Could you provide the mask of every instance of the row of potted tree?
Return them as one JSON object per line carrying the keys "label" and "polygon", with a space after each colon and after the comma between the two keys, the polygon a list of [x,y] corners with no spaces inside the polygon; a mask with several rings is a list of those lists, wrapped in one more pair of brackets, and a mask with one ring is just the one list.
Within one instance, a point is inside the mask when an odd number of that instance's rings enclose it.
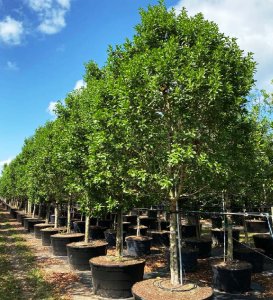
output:
{"label": "row of potted tree", "polygon": [[[82,209],[86,217],[85,244],[89,243],[89,218],[105,210],[116,213],[116,257],[98,258],[94,266],[120,264],[122,260],[128,265],[128,260],[123,258],[122,214],[136,207],[145,206],[165,202],[170,214],[170,285],[180,284],[177,232],[178,200],[210,197],[212,192],[223,193],[228,212],[232,209],[231,197],[237,197],[267,204],[271,190],[272,133],[271,122],[267,119],[270,95],[256,93],[253,98],[249,95],[254,83],[253,75],[256,65],[250,53],[245,53],[238,47],[236,40],[221,33],[215,23],[205,20],[200,13],[191,18],[184,9],[177,15],[161,1],[156,5],[140,11],[142,21],[137,25],[133,39],[115,47],[109,47],[107,63],[101,68],[94,62],[87,63],[84,77],[86,87],[68,94],[64,102],[59,102],[56,108],[56,119],[37,129],[34,135],[26,140],[21,152],[9,165],[5,166],[0,181],[0,195],[11,203],[21,207],[26,206],[27,212],[31,213],[31,203],[35,208],[40,204],[55,205],[55,227],[57,227],[59,208],[64,202],[67,207],[67,228],[69,232],[71,204],[75,204]],[[228,214],[229,234],[232,235],[231,220]],[[232,251],[229,251],[229,260],[232,261]]]}

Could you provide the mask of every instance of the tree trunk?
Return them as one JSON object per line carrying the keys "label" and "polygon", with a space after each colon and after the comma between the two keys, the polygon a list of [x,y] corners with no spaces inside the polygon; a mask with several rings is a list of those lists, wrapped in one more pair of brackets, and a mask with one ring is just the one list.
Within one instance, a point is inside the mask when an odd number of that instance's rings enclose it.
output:
{"label": "tree trunk", "polygon": [[27,213],[29,215],[31,215],[31,207],[32,205],[30,201],[28,199]]}
{"label": "tree trunk", "polygon": [[[230,214],[227,214],[226,218],[227,220],[227,226],[228,234],[227,232],[228,239],[227,256],[227,261],[230,262],[233,260],[233,244],[232,227],[232,218]],[[227,212],[229,213],[231,212],[230,207],[230,201],[227,195],[226,196],[226,202]]]}
{"label": "tree trunk", "polygon": [[87,214],[86,212],[85,223],[85,243],[88,243],[89,241],[90,235],[89,231],[90,223],[90,219],[91,215],[89,211],[88,212]]}
{"label": "tree trunk", "polygon": [[54,228],[57,228],[58,226],[59,211],[59,207],[57,202],[55,205],[54,212],[55,220],[54,224]]}
{"label": "tree trunk", "polygon": [[37,205],[35,204],[34,203],[33,209],[32,218],[35,218],[36,209]]}
{"label": "tree trunk", "polygon": [[[177,240],[176,236],[177,226],[176,203],[176,199],[171,199],[171,205],[170,210],[171,208],[170,221],[170,263],[171,283],[175,285],[179,283],[179,270],[178,266],[177,249]],[[180,225],[180,221],[179,219],[179,223]]]}
{"label": "tree trunk", "polygon": [[38,218],[41,218],[42,209],[42,205],[43,204],[39,203],[38,216]]}
{"label": "tree trunk", "polygon": [[45,223],[48,224],[49,222],[50,215],[50,211],[51,203],[49,203],[47,204],[46,213],[46,218]]}
{"label": "tree trunk", "polygon": [[140,236],[140,220],[139,215],[139,211],[138,209],[137,218],[137,236]]}
{"label": "tree trunk", "polygon": [[116,241],[116,256],[121,257],[123,254],[123,215],[122,210],[119,210],[117,214],[117,224]]}
{"label": "tree trunk", "polygon": [[198,240],[199,238],[200,240],[201,234],[200,219],[198,214],[196,214],[195,217],[196,231],[196,236]]}
{"label": "tree trunk", "polygon": [[67,209],[67,233],[70,233],[71,231],[71,223],[70,225],[71,221],[71,199],[68,200]]}

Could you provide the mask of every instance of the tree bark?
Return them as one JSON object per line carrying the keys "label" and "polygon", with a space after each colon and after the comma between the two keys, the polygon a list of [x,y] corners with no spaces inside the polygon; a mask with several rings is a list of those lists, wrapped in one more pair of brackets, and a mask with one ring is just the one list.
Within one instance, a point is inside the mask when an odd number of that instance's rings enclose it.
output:
{"label": "tree bark", "polygon": [[176,205],[176,201],[173,197],[171,200],[171,204],[170,209],[171,209],[170,220],[170,263],[171,283],[174,284],[179,284],[179,271],[178,264],[177,249],[178,251],[177,244],[176,232],[177,230],[177,224]]}
{"label": "tree bark", "polygon": [[35,218],[36,209],[37,205],[35,203],[33,207],[32,218]]}
{"label": "tree bark", "polygon": [[69,199],[67,205],[67,233],[70,233],[71,231],[71,226],[70,228],[71,224],[70,225],[71,221],[71,199]]}
{"label": "tree bark", "polygon": [[54,228],[57,228],[58,226],[59,211],[59,207],[57,202],[55,205],[54,212],[55,219],[54,224]]}
{"label": "tree bark", "polygon": [[[227,256],[227,261],[230,262],[233,260],[233,244],[232,227],[232,218],[230,214],[227,214],[226,218],[227,220],[227,228],[228,232],[227,233],[228,239]],[[230,201],[227,195],[226,196],[226,202],[227,212],[230,213],[231,211],[230,206]],[[224,233],[225,235],[225,232]]]}
{"label": "tree bark", "polygon": [[123,222],[123,214],[121,208],[117,213],[117,224],[116,241],[116,256],[120,257],[123,256]]}
{"label": "tree bark", "polygon": [[46,213],[46,218],[45,223],[48,224],[49,222],[50,215],[50,211],[51,203],[49,203],[47,204]]}
{"label": "tree bark", "polygon": [[90,234],[89,232],[90,220],[91,215],[89,211],[88,212],[87,214],[86,212],[85,223],[85,243],[88,243],[89,242]]}

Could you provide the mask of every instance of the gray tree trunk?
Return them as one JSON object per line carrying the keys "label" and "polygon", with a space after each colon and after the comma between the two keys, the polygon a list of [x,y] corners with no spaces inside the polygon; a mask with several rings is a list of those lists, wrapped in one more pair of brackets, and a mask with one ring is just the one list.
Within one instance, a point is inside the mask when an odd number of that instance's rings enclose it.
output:
{"label": "gray tree trunk", "polygon": [[122,210],[119,210],[117,214],[117,224],[116,241],[116,256],[120,257],[123,256],[123,222],[123,215]]}

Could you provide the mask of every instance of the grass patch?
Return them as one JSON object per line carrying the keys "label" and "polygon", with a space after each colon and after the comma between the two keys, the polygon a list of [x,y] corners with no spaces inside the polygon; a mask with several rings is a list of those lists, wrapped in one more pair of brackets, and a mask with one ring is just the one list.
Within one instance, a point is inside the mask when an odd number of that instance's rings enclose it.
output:
{"label": "grass patch", "polygon": [[43,274],[37,267],[35,257],[30,248],[26,245],[23,237],[19,235],[16,229],[6,221],[4,215],[0,215],[0,299],[3,300],[57,300],[62,298],[58,295],[51,284],[45,280]]}

